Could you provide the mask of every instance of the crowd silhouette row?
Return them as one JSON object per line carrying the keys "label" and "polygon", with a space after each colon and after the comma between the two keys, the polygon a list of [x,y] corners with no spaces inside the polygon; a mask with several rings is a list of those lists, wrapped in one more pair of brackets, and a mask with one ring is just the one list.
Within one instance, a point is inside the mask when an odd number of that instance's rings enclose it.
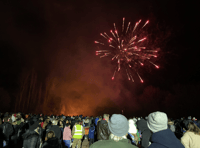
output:
{"label": "crowd silhouette row", "polygon": [[186,118],[176,119],[169,118],[166,113],[158,111],[149,114],[146,118],[139,117],[135,117],[128,119],[123,114],[112,114],[114,115],[104,114],[103,116],[89,117],[90,116],[83,117],[82,115],[72,116],[59,115],[59,116],[52,115],[34,114],[12,113],[0,113],[0,147],[11,148],[82,148],[127,148],[131,147],[152,148],[200,148],[200,120],[190,116]]}

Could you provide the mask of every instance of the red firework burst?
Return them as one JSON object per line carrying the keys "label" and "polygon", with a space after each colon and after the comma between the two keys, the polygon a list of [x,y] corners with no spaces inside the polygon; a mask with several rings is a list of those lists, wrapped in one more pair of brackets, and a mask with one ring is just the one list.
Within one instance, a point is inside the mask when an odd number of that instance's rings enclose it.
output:
{"label": "red firework burst", "polygon": [[157,56],[157,50],[152,50],[148,49],[148,44],[146,47],[144,43],[147,38],[144,33],[142,33],[143,28],[149,23],[148,19],[143,26],[139,27],[140,22],[142,21],[140,20],[132,27],[130,26],[131,22],[129,22],[126,28],[124,28],[125,18],[123,18],[122,29],[119,33],[114,22],[114,31],[110,30],[111,35],[110,36],[105,32],[100,34],[103,38],[107,40],[109,42],[103,42],[95,41],[95,43],[108,47],[106,50],[100,50],[96,51],[96,55],[100,55],[100,58],[104,57],[111,56],[112,60],[117,62],[116,71],[115,69],[114,73],[112,77],[112,80],[114,80],[116,72],[120,71],[122,64],[125,68],[128,79],[134,82],[134,80],[132,76],[131,72],[133,69],[138,76],[142,84],[144,82],[140,75],[138,71],[139,66],[144,66],[144,62],[147,61],[151,64],[155,66],[157,68],[159,68],[159,66],[152,62],[151,58],[156,58]]}

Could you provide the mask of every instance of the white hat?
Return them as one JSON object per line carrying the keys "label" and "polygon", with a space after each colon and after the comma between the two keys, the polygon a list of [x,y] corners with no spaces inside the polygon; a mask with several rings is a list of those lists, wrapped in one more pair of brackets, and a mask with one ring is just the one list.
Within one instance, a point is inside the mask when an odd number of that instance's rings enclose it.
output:
{"label": "white hat", "polygon": [[137,133],[136,125],[135,127],[135,121],[134,123],[133,119],[129,119],[129,131],[127,132],[135,134]]}

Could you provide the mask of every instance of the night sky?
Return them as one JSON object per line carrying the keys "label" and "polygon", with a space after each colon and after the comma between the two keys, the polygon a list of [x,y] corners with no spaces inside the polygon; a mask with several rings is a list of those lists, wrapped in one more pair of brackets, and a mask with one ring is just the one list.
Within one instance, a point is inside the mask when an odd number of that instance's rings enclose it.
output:
{"label": "night sky", "polygon": [[[197,1],[183,1],[169,0],[165,1],[155,0],[108,1],[100,1],[38,0],[26,1],[4,0],[0,2],[0,52],[0,88],[1,112],[11,111],[14,112],[56,114],[75,115],[79,114],[88,115],[101,115],[104,113],[121,113],[122,109],[127,117],[138,116],[146,116],[151,112],[159,110],[165,112],[171,117],[178,117],[191,115],[197,117],[200,103],[200,90],[199,25],[199,14]],[[151,36],[155,47],[160,48],[159,55],[156,62],[160,67],[160,70],[153,67],[144,68],[140,73],[145,83],[140,83],[138,78],[135,78],[135,82],[128,81],[125,72],[121,71],[116,76],[114,81],[110,80],[113,74],[114,68],[110,61],[110,57],[101,59],[94,54],[98,46],[93,42],[101,38],[99,34],[103,32],[109,33],[110,29],[113,29],[113,22],[119,27],[122,23],[122,17],[126,17],[126,23],[130,22],[134,23],[140,19],[143,21],[150,20],[147,30]]]}

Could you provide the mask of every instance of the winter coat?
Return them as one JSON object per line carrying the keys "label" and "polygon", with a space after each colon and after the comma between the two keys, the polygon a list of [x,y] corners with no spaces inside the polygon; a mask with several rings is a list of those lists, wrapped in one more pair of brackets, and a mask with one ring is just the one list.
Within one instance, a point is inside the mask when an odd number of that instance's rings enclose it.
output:
{"label": "winter coat", "polygon": [[64,129],[63,136],[63,140],[71,140],[72,136],[71,134],[71,130],[70,127],[65,127]]}
{"label": "winter coat", "polygon": [[54,137],[49,139],[43,143],[42,148],[62,148],[62,146],[59,142],[58,138]]}
{"label": "winter coat", "polygon": [[3,126],[2,132],[5,138],[8,139],[9,139],[11,135],[12,135],[14,131],[13,127],[10,123],[6,122],[5,123],[4,121]]}
{"label": "winter coat", "polygon": [[48,131],[54,131],[56,137],[57,137],[60,141],[62,137],[61,136],[61,131],[59,127],[60,126],[54,125],[52,125],[49,129]]}
{"label": "winter coat", "polygon": [[39,148],[40,142],[39,134],[37,132],[29,130],[27,130],[26,133],[25,133],[22,135],[24,140],[23,143],[23,147],[26,148]]}
{"label": "winter coat", "polygon": [[176,137],[173,132],[169,129],[165,129],[167,130],[163,130],[152,134],[151,142],[152,140],[152,142],[150,146],[148,147],[151,148],[184,148],[184,147],[181,143]]}
{"label": "winter coat", "polygon": [[107,140],[104,140],[98,141],[94,143],[89,147],[92,148],[137,148],[137,147],[133,145],[131,143],[130,144],[128,139],[119,140],[118,142],[117,142],[111,139]]}
{"label": "winter coat", "polygon": [[111,132],[110,131],[108,126],[108,122],[105,120],[100,120],[102,121],[98,122],[97,127],[97,139],[100,140],[108,140]]}
{"label": "winter coat", "polygon": [[138,121],[137,122],[137,129],[141,131],[142,136],[141,141],[141,147],[143,148],[147,148],[149,145],[150,140],[151,136],[151,133],[147,125],[147,121],[143,119],[142,119]]}
{"label": "winter coat", "polygon": [[200,135],[195,134],[192,132],[187,131],[183,136],[181,139],[181,143],[186,147],[184,148],[200,148]]}
{"label": "winter coat", "polygon": [[96,126],[91,126],[89,129],[89,137],[90,139],[94,139],[95,127]]}

